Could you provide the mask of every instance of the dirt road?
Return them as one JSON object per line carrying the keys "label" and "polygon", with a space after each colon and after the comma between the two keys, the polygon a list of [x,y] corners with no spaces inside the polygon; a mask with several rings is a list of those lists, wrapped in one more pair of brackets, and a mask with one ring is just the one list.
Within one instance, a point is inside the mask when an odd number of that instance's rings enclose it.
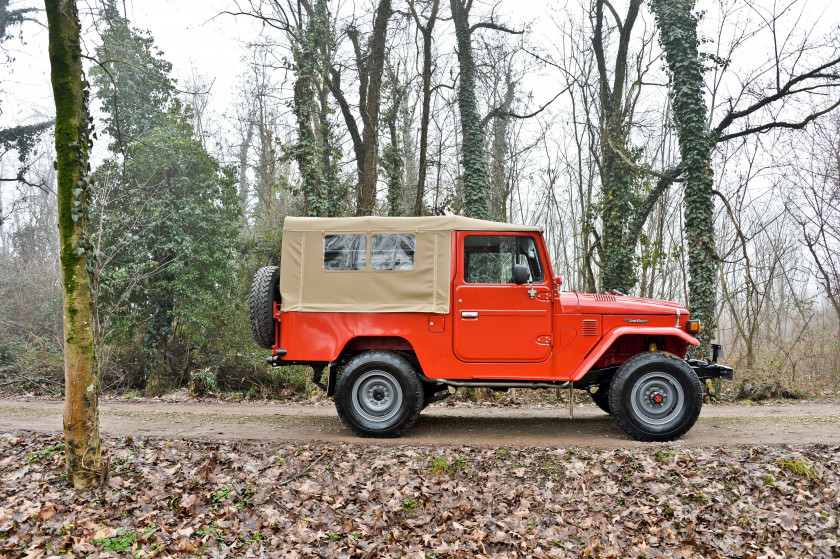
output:
{"label": "dirt road", "polygon": [[[635,446],[641,444],[629,439],[609,416],[592,407],[576,407],[574,420],[569,418],[568,408],[512,408],[433,405],[424,411],[415,427],[400,439],[359,439],[343,426],[330,402],[314,405],[251,403],[186,403],[122,401],[106,400],[101,403],[101,431],[106,434],[137,437],[143,436],[213,440],[268,440],[302,442],[317,441],[369,442],[375,444],[406,445],[531,446],[537,447],[590,446],[603,448]],[[840,444],[840,403],[824,404],[733,406],[704,406],[700,419],[693,429],[673,445],[685,447],[750,444]],[[56,433],[61,430],[63,402],[55,400],[17,400],[0,398],[0,432],[21,430]]]}

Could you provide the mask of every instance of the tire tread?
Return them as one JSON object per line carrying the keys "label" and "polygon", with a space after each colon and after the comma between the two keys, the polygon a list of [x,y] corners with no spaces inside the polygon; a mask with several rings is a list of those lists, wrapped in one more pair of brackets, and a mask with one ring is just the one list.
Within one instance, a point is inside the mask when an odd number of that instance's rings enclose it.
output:
{"label": "tire tread", "polygon": [[274,318],[273,302],[280,298],[276,291],[278,285],[280,269],[275,266],[266,266],[258,270],[254,277],[249,297],[249,318],[253,336],[257,344],[264,349],[271,349],[275,343],[275,336],[276,322]]}

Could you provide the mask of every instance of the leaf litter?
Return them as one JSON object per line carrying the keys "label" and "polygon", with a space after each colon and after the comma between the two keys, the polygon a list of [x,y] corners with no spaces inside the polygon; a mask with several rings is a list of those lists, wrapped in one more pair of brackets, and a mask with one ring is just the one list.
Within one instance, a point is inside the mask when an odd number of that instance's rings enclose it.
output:
{"label": "leaf litter", "polygon": [[840,557],[840,446],[711,447],[674,450],[665,445],[615,450],[587,449],[478,448],[457,446],[387,446],[330,443],[292,444],[118,438],[104,437],[111,469],[104,487],[86,494],[73,494],[64,480],[61,438],[22,433],[0,435],[0,558],[76,556],[105,557],[435,557]]}

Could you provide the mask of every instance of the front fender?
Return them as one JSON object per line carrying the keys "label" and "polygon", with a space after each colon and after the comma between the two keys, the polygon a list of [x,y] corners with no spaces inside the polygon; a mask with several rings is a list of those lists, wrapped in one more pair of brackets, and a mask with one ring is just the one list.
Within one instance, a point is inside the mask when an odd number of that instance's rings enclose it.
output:
{"label": "front fender", "polygon": [[700,346],[699,340],[677,327],[659,327],[651,326],[647,327],[621,326],[607,331],[602,338],[572,372],[569,380],[575,381],[580,380],[612,345],[620,336],[629,335],[658,336],[677,337],[694,346]]}

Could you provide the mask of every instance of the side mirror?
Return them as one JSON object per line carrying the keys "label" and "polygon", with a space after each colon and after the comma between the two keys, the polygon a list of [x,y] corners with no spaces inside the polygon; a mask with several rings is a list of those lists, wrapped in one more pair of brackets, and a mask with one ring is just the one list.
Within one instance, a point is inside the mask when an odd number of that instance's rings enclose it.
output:
{"label": "side mirror", "polygon": [[562,277],[560,276],[555,276],[554,279],[555,285],[558,287],[562,286],[563,282]]}
{"label": "side mirror", "polygon": [[523,264],[514,264],[513,269],[513,277],[514,283],[519,285],[527,283],[529,278],[530,274],[529,270],[527,266]]}

